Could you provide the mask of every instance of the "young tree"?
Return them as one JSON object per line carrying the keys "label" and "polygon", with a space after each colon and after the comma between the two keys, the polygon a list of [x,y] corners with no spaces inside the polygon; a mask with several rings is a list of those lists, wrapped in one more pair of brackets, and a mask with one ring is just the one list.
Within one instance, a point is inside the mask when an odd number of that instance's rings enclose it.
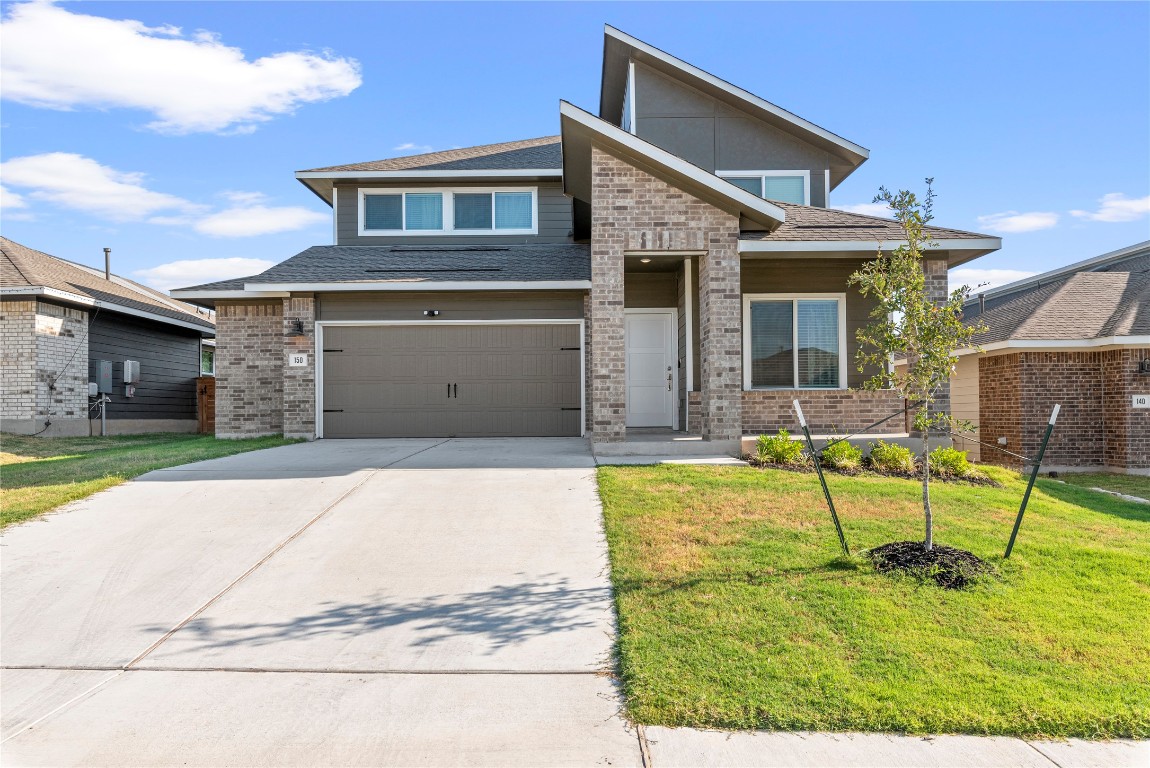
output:
{"label": "young tree", "polygon": [[[922,433],[922,494],[925,523],[924,549],[933,549],[933,530],[929,482],[929,434],[932,428],[949,428],[958,424],[949,413],[932,408],[942,387],[948,382],[954,367],[953,353],[958,349],[972,346],[971,338],[985,328],[962,323],[962,307],[971,289],[967,285],[952,291],[944,302],[935,304],[928,295],[923,260],[934,243],[925,225],[933,218],[933,179],[926,179],[927,193],[921,203],[913,192],[902,190],[894,194],[882,186],[873,201],[888,204],[902,230],[906,242],[887,253],[879,249],[875,259],[853,274],[849,280],[865,296],[873,297],[877,304],[871,313],[872,323],[857,332],[860,348],[857,358],[861,372],[866,366],[875,366],[881,371],[866,382],[866,389],[891,388],[901,393],[914,413],[913,427]],[[898,360],[899,364],[888,369],[891,360]]]}

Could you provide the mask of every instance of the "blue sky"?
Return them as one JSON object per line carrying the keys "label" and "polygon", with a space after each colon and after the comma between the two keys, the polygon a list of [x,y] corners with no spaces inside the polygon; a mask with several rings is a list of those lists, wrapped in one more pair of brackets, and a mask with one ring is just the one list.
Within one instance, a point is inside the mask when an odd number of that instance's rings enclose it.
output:
{"label": "blue sky", "polygon": [[971,282],[1040,272],[1150,238],[1150,3],[742,3],[738,4],[263,2],[88,2],[51,5],[3,3],[2,232],[29,247],[102,267],[102,247],[112,247],[115,271],[165,288],[243,274],[331,239],[330,210],[292,177],[293,170],[557,133],[559,98],[597,109],[604,22],[613,25],[870,149],[872,158],[832,194],[833,207],[868,204],[878,186],[921,188],[924,176],[936,178],[936,224],[1002,235],[1005,247],[957,276]]}

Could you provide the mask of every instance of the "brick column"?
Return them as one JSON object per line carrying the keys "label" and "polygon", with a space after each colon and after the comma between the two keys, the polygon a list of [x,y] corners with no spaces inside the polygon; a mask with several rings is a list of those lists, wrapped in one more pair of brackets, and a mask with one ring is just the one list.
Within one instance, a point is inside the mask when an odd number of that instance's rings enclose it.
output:
{"label": "brick column", "polygon": [[283,432],[283,372],[285,356],[284,343],[283,303],[271,301],[247,303],[219,302],[216,315],[217,345],[216,357],[216,436],[222,438],[237,438],[279,434]]}
{"label": "brick column", "polygon": [[36,300],[5,300],[0,303],[0,418],[9,423],[5,428],[11,430],[10,422],[32,420],[36,414],[37,385],[36,380],[37,354],[36,331]]}
{"label": "brick column", "polygon": [[619,185],[629,186],[626,175],[616,159],[596,148],[592,149],[592,171],[594,178],[592,209],[591,287],[587,322],[593,342],[590,353],[591,368],[590,379],[591,438],[593,442],[620,442],[626,439],[626,399],[624,277],[623,252],[628,209],[633,205],[629,189],[621,189]]}
{"label": "brick column", "polygon": [[[283,300],[283,431],[285,437],[312,440],[316,438],[315,383],[316,352],[315,347],[315,300],[313,294],[297,294]],[[292,354],[306,355],[306,366],[289,365]],[[293,331],[296,319],[302,322],[303,336],[288,335]]]}
{"label": "brick column", "polygon": [[736,440],[742,436],[742,365],[740,261],[737,251],[737,239],[734,234],[719,231],[709,235],[707,252],[699,261],[699,292],[701,368],[700,372],[701,416],[701,432],[704,440]]}
{"label": "brick column", "polygon": [[[949,296],[947,260],[945,256],[928,256],[921,261],[925,275],[925,287],[928,298],[936,305],[941,305],[945,303]],[[936,400],[930,409],[931,413],[951,413],[950,394],[950,385],[949,381],[939,389],[935,396]],[[935,429],[940,434],[945,434],[947,430],[943,429]]]}

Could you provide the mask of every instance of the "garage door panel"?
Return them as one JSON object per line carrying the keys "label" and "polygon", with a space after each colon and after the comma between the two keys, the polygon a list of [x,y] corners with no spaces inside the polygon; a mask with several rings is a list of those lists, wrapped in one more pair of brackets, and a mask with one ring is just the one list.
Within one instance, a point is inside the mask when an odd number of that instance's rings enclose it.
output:
{"label": "garage door panel", "polygon": [[523,325],[427,326],[325,326],[323,370],[324,434],[329,437],[521,436],[577,435],[581,433],[579,327],[573,324]]}

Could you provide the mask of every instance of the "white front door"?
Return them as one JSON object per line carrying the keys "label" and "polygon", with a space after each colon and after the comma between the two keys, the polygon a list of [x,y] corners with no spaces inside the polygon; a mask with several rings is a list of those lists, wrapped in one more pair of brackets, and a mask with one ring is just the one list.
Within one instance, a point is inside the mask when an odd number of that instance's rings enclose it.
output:
{"label": "white front door", "polygon": [[676,400],[676,365],[674,312],[661,310],[628,310],[626,314],[625,339],[626,361],[626,426],[631,427],[674,427]]}

